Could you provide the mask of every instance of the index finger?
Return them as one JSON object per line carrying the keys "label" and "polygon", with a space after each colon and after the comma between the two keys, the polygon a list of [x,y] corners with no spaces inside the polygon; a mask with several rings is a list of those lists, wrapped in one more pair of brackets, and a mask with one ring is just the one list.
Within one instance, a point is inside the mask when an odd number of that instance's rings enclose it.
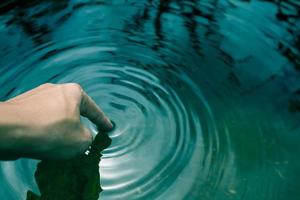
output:
{"label": "index finger", "polygon": [[111,130],[113,127],[112,123],[111,122],[107,116],[104,113],[97,105],[92,99],[90,96],[88,96],[82,89],[82,94],[80,106],[80,114],[85,117],[86,117],[95,124],[97,125],[100,130],[107,131]]}

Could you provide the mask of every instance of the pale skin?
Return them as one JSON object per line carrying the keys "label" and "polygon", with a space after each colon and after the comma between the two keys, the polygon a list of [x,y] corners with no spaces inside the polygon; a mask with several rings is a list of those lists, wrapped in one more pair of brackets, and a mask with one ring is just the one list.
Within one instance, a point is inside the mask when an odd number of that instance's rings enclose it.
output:
{"label": "pale skin", "polygon": [[83,125],[80,120],[80,116],[86,117],[97,126],[100,131],[107,131],[112,130],[113,126],[110,120],[96,104],[82,89],[77,83],[67,83],[65,84],[44,84],[27,92],[8,100],[4,102],[0,102],[0,160],[14,160],[23,157],[38,159],[68,159],[85,152],[92,142],[92,136],[90,130]]}

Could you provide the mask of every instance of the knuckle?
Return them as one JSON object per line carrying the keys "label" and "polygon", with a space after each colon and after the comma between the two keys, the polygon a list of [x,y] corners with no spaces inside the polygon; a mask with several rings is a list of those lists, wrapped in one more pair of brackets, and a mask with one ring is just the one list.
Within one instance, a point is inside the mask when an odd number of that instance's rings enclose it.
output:
{"label": "knuckle", "polygon": [[68,83],[63,85],[64,91],[77,99],[80,97],[81,97],[82,93],[82,87],[77,83]]}
{"label": "knuckle", "polygon": [[72,90],[82,91],[81,90],[82,88],[81,87],[78,83],[68,83],[67,86],[69,88]]}

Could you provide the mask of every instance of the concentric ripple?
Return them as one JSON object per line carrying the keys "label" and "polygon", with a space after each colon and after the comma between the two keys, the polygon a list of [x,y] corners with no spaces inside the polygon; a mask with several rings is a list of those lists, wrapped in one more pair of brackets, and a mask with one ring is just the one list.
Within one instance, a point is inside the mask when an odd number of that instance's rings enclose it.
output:
{"label": "concentric ripple", "polygon": [[[83,88],[115,123],[115,129],[108,133],[113,142],[103,153],[100,164],[101,186],[103,190],[100,194],[100,200],[199,200],[244,200],[255,199],[268,200],[299,199],[300,184],[296,177],[300,175],[299,149],[299,98],[300,78],[296,36],[297,32],[296,17],[288,18],[294,11],[285,16],[277,3],[254,1],[155,1],[94,1],[89,3],[78,1],[61,2],[43,1],[24,6],[7,3],[11,7],[17,5],[13,13],[8,11],[0,20],[1,57],[0,62],[0,100],[6,100],[46,82],[57,83],[75,82],[80,84]],[[24,159],[13,162],[0,162],[0,196],[10,200],[25,199],[27,190],[37,191],[33,174],[37,161]],[[96,127],[83,117],[82,122],[96,134]],[[288,0],[283,9],[297,8],[298,4]],[[287,24],[277,21],[279,17],[287,20]],[[10,38],[10,43],[4,38]]]}
{"label": "concentric ripple", "polygon": [[[204,154],[210,154],[204,150],[203,141],[203,129],[207,129],[207,120],[212,119],[209,108],[199,90],[183,72],[163,68],[168,65],[154,56],[148,56],[142,46],[138,47],[123,43],[121,51],[116,44],[106,44],[96,45],[100,42],[95,38],[87,38],[79,40],[66,42],[59,45],[51,44],[33,51],[27,60],[19,67],[25,70],[31,68],[19,81],[14,91],[14,95],[21,93],[42,83],[48,82],[57,83],[78,82],[116,124],[116,128],[109,135],[112,140],[111,146],[103,151],[103,156],[100,164],[101,184],[104,191],[100,194],[102,199],[151,199],[166,196],[176,195],[177,198],[187,195],[196,177],[201,159],[205,158]],[[96,132],[93,126],[85,120],[86,125]],[[129,50],[135,48],[134,53]],[[150,53],[155,56],[155,51]],[[188,98],[184,93],[189,93]],[[173,84],[177,84],[176,89]]]}

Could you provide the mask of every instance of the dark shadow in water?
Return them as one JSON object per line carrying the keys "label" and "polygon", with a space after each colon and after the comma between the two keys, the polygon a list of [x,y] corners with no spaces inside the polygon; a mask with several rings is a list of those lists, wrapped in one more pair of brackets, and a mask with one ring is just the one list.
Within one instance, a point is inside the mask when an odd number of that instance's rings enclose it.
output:
{"label": "dark shadow in water", "polygon": [[[24,1],[16,0],[12,0],[5,3],[0,6],[0,15],[9,12],[13,12],[12,18],[8,21],[6,23],[7,26],[13,24],[20,27],[23,32],[31,38],[34,43],[38,45],[51,41],[51,37],[50,37],[54,27],[61,21],[65,21],[70,15],[67,9],[68,3],[67,1],[60,1],[46,0],[42,1],[32,0]],[[48,15],[55,16],[56,13],[62,13],[63,15],[58,19],[54,18],[55,20],[55,25],[51,24],[51,20],[49,20]],[[41,7],[44,5],[44,8]]]}
{"label": "dark shadow in water", "polygon": [[99,164],[101,156],[102,156],[101,151],[106,148],[111,144],[111,139],[106,134],[98,133],[91,147],[89,155],[84,154],[68,160],[60,161],[41,161],[38,165],[35,174],[35,178],[41,194],[41,197],[31,191],[27,191],[27,200],[62,200],[66,199],[71,200],[97,200],[101,191],[102,191],[100,184]]}
{"label": "dark shadow in water", "polygon": [[300,58],[298,54],[300,50],[300,34],[299,29],[297,24],[299,19],[300,19],[300,4],[296,3],[296,1],[290,0],[280,0],[276,1],[272,0],[270,1],[276,3],[277,7],[277,11],[276,16],[279,21],[284,22],[288,24],[287,29],[288,32],[293,35],[293,37],[292,41],[288,44],[281,42],[278,43],[278,49],[284,56],[288,58],[290,62],[294,64],[296,70],[300,71]]}
{"label": "dark shadow in water", "polygon": [[300,88],[293,93],[289,103],[289,110],[292,112],[300,112]]}

